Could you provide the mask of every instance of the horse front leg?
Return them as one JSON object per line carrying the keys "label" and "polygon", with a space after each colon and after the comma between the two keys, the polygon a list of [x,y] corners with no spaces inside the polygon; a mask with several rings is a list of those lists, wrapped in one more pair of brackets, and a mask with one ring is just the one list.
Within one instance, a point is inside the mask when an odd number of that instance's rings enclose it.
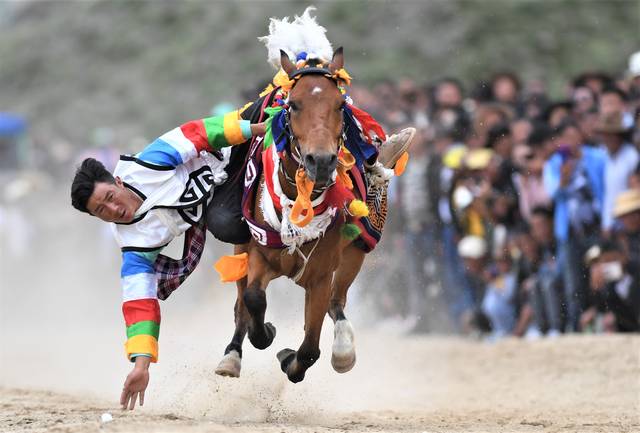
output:
{"label": "horse front leg", "polygon": [[330,279],[326,279],[320,284],[315,285],[305,291],[305,337],[297,352],[291,349],[283,349],[277,355],[282,371],[286,373],[290,381],[294,383],[301,382],[304,378],[306,370],[312,366],[320,356],[319,342],[323,320],[328,310],[330,296],[331,292],[330,285]]}
{"label": "horse front leg", "polygon": [[269,282],[277,275],[270,267],[265,260],[260,251],[252,248],[249,252],[248,277],[247,276],[248,284],[244,291],[242,299],[247,309],[250,319],[248,325],[248,332],[249,340],[256,349],[263,350],[270,346],[276,334],[276,328],[270,323],[265,323],[264,319],[267,306],[266,293],[266,289]]}
{"label": "horse front leg", "polygon": [[332,353],[331,364],[335,371],[339,373],[345,373],[351,370],[355,364],[356,358],[354,336],[354,331],[350,322],[346,317],[344,313],[347,297],[347,292],[360,270],[366,254],[360,249],[350,244],[343,253],[343,257],[333,279],[331,299],[328,313],[334,323],[334,342],[332,346]]}
{"label": "horse front leg", "polygon": [[235,330],[231,341],[225,350],[223,358],[216,369],[215,373],[222,376],[233,377],[240,377],[242,350],[242,344],[247,333],[250,317],[243,300],[244,292],[247,286],[247,277],[237,281],[237,297],[234,308]]}

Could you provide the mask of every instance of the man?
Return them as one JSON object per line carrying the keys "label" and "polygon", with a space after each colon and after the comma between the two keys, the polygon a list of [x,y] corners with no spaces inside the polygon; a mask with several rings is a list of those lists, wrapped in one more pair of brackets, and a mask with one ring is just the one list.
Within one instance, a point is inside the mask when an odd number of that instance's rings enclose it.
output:
{"label": "man", "polygon": [[[137,400],[142,406],[149,379],[149,364],[158,360],[158,340],[160,320],[159,300],[165,300],[195,268],[204,249],[205,226],[218,238],[226,242],[240,244],[250,241],[248,229],[241,216],[238,192],[243,185],[237,178],[226,183],[227,177],[239,174],[247,147],[237,145],[266,132],[264,123],[251,123],[260,104],[255,103],[242,110],[215,117],[191,121],[164,134],[135,156],[122,155],[112,175],[96,159],[86,159],[76,173],[71,189],[72,205],[77,209],[111,223],[114,235],[122,251],[121,277],[123,294],[123,313],[127,328],[126,357],[136,365],[126,378],[120,401],[123,408],[134,409]],[[380,160],[390,169],[410,143],[413,135],[406,132],[389,137],[380,149]],[[170,259],[159,252],[180,234],[185,234],[184,257],[180,260]]]}
{"label": "man", "polygon": [[605,233],[609,233],[614,223],[613,211],[615,198],[629,187],[629,179],[638,165],[640,158],[637,149],[626,140],[628,129],[623,124],[623,115],[620,111],[602,115],[598,120],[595,126],[595,130],[600,136],[603,146],[607,153],[605,166],[604,201],[602,212],[602,228]]}
{"label": "man", "polygon": [[554,232],[558,249],[558,259],[560,268],[565,270],[563,276],[568,319],[567,327],[569,331],[577,330],[581,312],[586,305],[588,292],[583,259],[584,254],[589,246],[594,242],[600,227],[600,220],[604,191],[604,171],[606,155],[602,149],[588,147],[583,145],[583,138],[576,124],[568,118],[560,124],[554,131],[557,150],[546,163],[543,170],[543,179],[546,192],[555,204],[554,219]]}
{"label": "man", "polygon": [[[264,124],[250,124],[249,120],[242,120],[237,111],[221,116],[192,121],[170,131],[154,141],[136,156],[122,156],[112,175],[96,159],[86,158],[76,173],[71,190],[72,204],[75,208],[113,224],[113,232],[122,252],[122,268],[123,312],[127,328],[126,355],[135,365],[125,382],[120,401],[124,408],[133,409],[137,399],[142,406],[149,377],[149,363],[157,361],[160,314],[158,299],[165,299],[190,274],[198,261],[204,245],[204,227],[206,211],[214,185],[223,183],[228,175],[224,170],[230,158],[229,146],[236,145],[264,132]],[[172,261],[159,253],[171,240],[185,232],[185,251],[190,251],[183,259],[182,269],[171,271]],[[209,152],[218,152],[217,159]]]}

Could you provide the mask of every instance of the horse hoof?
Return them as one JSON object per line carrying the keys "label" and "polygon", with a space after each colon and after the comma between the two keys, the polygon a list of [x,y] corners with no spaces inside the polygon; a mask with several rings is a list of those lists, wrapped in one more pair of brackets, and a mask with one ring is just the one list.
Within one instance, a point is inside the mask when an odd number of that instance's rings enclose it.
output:
{"label": "horse hoof", "polygon": [[264,324],[264,332],[262,335],[256,336],[255,333],[249,332],[249,339],[252,344],[256,349],[263,350],[269,347],[272,343],[274,339],[276,334],[276,330],[275,326],[268,322]]}
{"label": "horse hoof", "polygon": [[296,351],[289,349],[283,349],[277,353],[277,358],[280,363],[282,372],[286,373],[289,366],[294,359],[296,355]]}
{"label": "horse hoof", "polygon": [[270,345],[273,341],[276,335],[276,329],[274,325],[270,322],[266,322],[268,323],[265,323],[265,332]]}
{"label": "horse hoof", "polygon": [[346,373],[352,369],[356,362],[356,355],[354,351],[350,356],[343,358],[337,357],[334,353],[332,356],[331,363],[334,370],[338,373]]}
{"label": "horse hoof", "polygon": [[215,374],[222,376],[229,377],[233,377],[237,378],[240,376],[241,364],[241,358],[236,350],[232,350],[227,354],[223,357],[215,371]]}
{"label": "horse hoof", "polygon": [[339,373],[345,373],[351,370],[355,364],[356,358],[354,340],[354,332],[352,326],[348,320],[340,320],[336,322],[334,329],[334,342],[332,348],[332,357],[331,362],[335,371]]}

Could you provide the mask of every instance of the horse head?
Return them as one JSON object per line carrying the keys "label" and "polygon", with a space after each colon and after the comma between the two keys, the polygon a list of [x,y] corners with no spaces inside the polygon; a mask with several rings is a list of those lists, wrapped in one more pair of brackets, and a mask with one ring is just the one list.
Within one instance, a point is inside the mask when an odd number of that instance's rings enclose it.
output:
{"label": "horse head", "polygon": [[334,54],[332,60],[326,68],[321,66],[297,69],[286,53],[281,50],[281,66],[291,79],[296,81],[289,93],[288,100],[288,111],[291,140],[292,152],[298,151],[300,159],[308,177],[320,188],[331,184],[333,174],[338,162],[338,151],[343,135],[343,113],[344,99],[333,76],[335,72],[343,68],[344,62],[343,51],[340,47]]}

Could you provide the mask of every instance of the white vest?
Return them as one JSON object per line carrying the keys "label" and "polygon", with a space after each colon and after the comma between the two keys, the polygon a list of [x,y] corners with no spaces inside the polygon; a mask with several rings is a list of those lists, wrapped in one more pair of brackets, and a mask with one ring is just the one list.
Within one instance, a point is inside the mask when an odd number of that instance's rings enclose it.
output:
{"label": "white vest", "polygon": [[207,152],[202,152],[200,156],[174,168],[147,163],[131,156],[122,156],[112,175],[120,177],[126,186],[143,198],[143,203],[136,213],[132,222],[127,224],[113,223],[112,230],[120,249],[146,251],[163,247],[176,237],[182,234],[192,225],[200,221],[213,195],[214,185],[219,185],[225,182],[228,176],[224,169],[228,164],[231,151],[231,147],[222,148],[224,159],[220,161]]}

